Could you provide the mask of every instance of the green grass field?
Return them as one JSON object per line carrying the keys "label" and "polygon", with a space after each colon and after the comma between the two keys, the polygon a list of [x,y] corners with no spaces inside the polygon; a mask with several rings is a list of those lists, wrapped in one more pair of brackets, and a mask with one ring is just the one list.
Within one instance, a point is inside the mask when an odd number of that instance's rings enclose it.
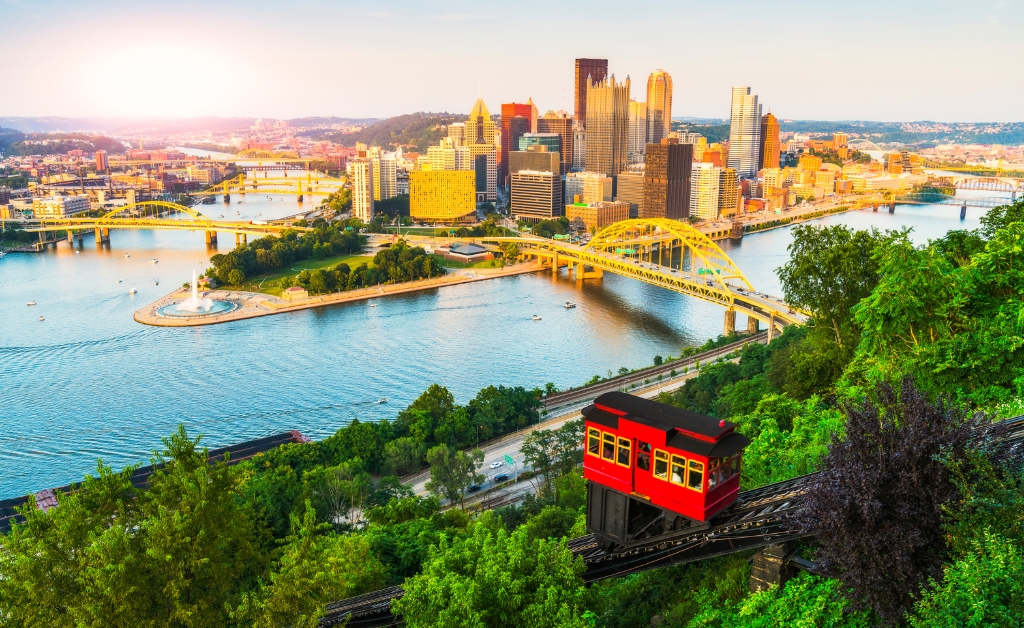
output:
{"label": "green grass field", "polygon": [[242,286],[223,286],[225,288],[264,293],[275,296],[280,296],[281,292],[280,283],[281,279],[295,275],[304,270],[314,270],[332,268],[341,263],[347,263],[352,269],[364,263],[372,267],[373,257],[364,255],[340,255],[317,260],[310,259],[299,261],[271,273],[248,278]]}

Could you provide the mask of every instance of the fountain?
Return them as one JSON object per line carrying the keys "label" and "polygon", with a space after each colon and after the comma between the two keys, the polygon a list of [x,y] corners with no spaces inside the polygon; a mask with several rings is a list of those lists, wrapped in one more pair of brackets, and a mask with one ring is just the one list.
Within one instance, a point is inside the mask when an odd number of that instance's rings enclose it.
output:
{"label": "fountain", "polygon": [[214,300],[208,297],[199,298],[196,272],[194,269],[191,284],[191,296],[186,300],[159,308],[157,312],[160,316],[177,317],[191,317],[204,316],[227,313],[237,308],[237,304],[228,301]]}

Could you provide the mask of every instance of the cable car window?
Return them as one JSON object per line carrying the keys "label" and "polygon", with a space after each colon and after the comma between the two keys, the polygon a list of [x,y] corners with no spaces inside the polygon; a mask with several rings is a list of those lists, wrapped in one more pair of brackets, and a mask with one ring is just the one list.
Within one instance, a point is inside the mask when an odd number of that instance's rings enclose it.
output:
{"label": "cable car window", "polygon": [[686,468],[686,460],[681,457],[673,455],[672,457],[671,474],[671,482],[682,485],[684,484],[684,480]]}
{"label": "cable car window", "polygon": [[649,443],[638,441],[637,465],[638,468],[646,471],[650,471],[651,447]]}
{"label": "cable car window", "polygon": [[610,433],[604,433],[603,437],[604,441],[603,446],[602,457],[607,460],[614,461],[615,455],[615,436]]}
{"label": "cable car window", "polygon": [[689,474],[687,486],[693,490],[702,491],[703,487],[704,464],[696,461],[691,460],[689,463]]}
{"label": "cable car window", "polygon": [[600,450],[601,434],[599,430],[594,428],[589,428],[588,433],[588,453],[596,456],[600,456]]}
{"label": "cable car window", "polygon": [[654,476],[659,479],[668,480],[668,455],[665,451],[655,450],[655,459]]}
{"label": "cable car window", "polygon": [[628,467],[630,466],[631,454],[631,443],[630,439],[620,438],[618,440],[618,447],[617,464]]}
{"label": "cable car window", "polygon": [[709,469],[708,476],[708,486],[709,490],[713,488],[718,485],[719,481],[720,473],[722,469],[721,467]]}

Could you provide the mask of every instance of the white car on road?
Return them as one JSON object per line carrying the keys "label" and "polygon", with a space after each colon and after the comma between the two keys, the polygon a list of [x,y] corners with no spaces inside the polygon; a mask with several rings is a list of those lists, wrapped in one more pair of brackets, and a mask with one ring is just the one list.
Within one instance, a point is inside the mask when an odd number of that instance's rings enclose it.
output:
{"label": "white car on road", "polygon": [[504,463],[501,461],[494,461],[496,462],[492,462],[489,466],[489,468],[494,469],[501,467]]}

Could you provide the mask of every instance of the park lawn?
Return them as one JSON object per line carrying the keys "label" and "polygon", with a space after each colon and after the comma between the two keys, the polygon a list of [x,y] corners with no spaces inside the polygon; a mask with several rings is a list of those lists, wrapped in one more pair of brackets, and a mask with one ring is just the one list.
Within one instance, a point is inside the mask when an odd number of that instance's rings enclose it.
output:
{"label": "park lawn", "polygon": [[341,263],[346,263],[353,269],[364,263],[369,266],[373,266],[373,256],[361,255],[341,255],[325,258],[320,260],[308,259],[295,262],[274,272],[249,278],[242,286],[233,286],[232,289],[236,289],[254,292],[259,292],[275,296],[281,296],[280,279],[293,276],[304,270],[314,270],[332,268]]}
{"label": "park lawn", "polygon": [[464,263],[447,260],[442,255],[432,255],[443,268],[450,269],[483,268],[495,268],[502,267],[502,260],[488,260],[471,263]]}

